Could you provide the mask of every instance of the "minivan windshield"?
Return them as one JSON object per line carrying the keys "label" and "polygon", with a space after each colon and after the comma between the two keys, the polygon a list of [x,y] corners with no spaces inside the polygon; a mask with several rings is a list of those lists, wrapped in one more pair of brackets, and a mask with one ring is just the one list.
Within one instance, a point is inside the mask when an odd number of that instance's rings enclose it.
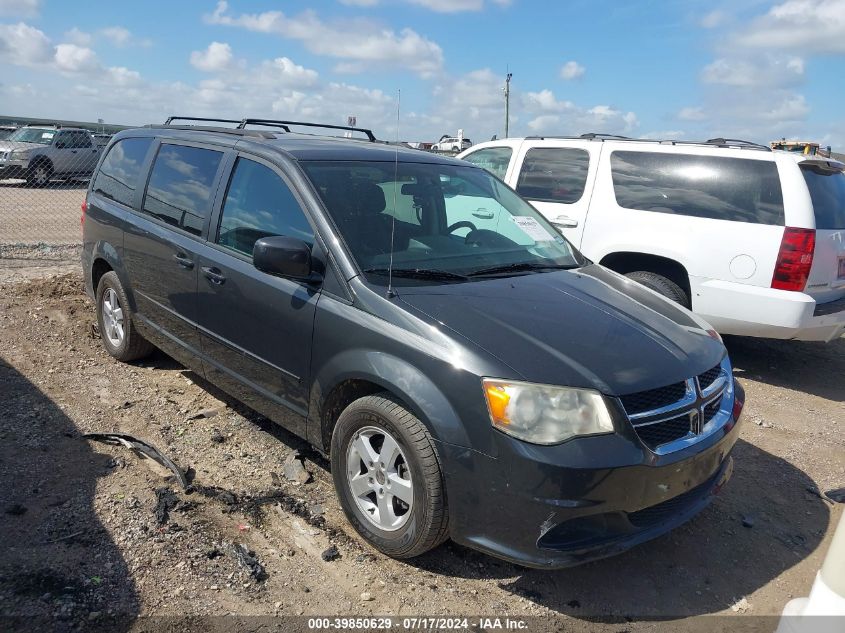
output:
{"label": "minivan windshield", "polygon": [[51,129],[31,128],[20,128],[11,135],[8,140],[16,142],[20,142],[35,143],[47,145],[51,144],[57,131]]}
{"label": "minivan windshield", "polygon": [[521,274],[582,266],[586,260],[539,213],[504,184],[482,169],[470,166],[400,162],[302,161],[301,165],[313,183],[358,265],[373,283],[387,284],[387,270],[392,265],[394,284],[449,283],[492,276]]}

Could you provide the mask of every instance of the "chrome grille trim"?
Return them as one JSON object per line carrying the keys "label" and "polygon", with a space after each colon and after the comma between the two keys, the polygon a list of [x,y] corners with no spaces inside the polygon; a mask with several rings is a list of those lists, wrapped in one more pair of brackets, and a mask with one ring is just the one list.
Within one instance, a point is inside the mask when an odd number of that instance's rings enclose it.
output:
{"label": "chrome grille trim", "polygon": [[[681,450],[710,436],[723,427],[732,414],[733,400],[733,379],[729,360],[727,356],[720,362],[720,374],[702,391],[699,375],[685,380],[685,395],[681,400],[662,407],[634,414],[627,414],[635,430],[671,421],[688,414],[690,419],[690,427],[686,435],[662,444],[652,446],[643,438],[639,438],[653,453],[660,455]],[[712,407],[718,400],[718,410],[712,414]],[[705,419],[706,414],[711,414],[709,419]]]}

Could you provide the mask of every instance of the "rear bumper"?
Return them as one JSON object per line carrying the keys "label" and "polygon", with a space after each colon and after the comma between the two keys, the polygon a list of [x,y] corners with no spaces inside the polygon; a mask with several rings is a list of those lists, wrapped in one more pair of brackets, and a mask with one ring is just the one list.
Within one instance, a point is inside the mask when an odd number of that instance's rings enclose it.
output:
{"label": "rear bumper", "polygon": [[[730,454],[739,433],[737,421],[732,417],[719,432],[683,450],[664,455],[655,455],[621,434],[577,439],[557,446],[530,445],[497,433],[498,454],[496,458],[451,445],[440,445],[446,477],[450,511],[450,535],[454,541],[524,566],[549,569],[567,567],[617,554],[683,524],[708,505],[730,477],[734,466]],[[737,398],[744,400],[742,389],[737,385]]]}
{"label": "rear bumper", "polygon": [[716,280],[694,279],[690,280],[693,288],[693,310],[712,325],[719,333],[770,338],[828,342],[845,334],[845,304],[838,300],[829,304],[818,304],[811,296],[804,293],[787,291]]}

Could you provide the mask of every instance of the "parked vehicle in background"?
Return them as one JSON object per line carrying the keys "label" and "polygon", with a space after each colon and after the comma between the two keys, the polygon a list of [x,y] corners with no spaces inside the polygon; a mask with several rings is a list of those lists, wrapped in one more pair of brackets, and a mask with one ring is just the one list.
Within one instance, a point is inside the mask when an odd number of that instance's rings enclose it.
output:
{"label": "parked vehicle in background", "polygon": [[459,152],[469,148],[473,145],[470,139],[459,136],[454,137],[448,136],[443,136],[439,142],[435,143],[431,146],[431,149],[439,151],[452,151]]}
{"label": "parked vehicle in background", "polygon": [[111,134],[93,134],[92,136],[95,144],[100,147],[106,146],[110,141],[113,135]]}
{"label": "parked vehicle in background", "polygon": [[591,134],[580,137],[544,137],[514,138],[482,143],[458,157],[490,170],[527,199],[588,257],[645,285],[701,315],[721,333],[774,338],[829,341],[845,333],[845,165],[831,159],[781,152],[747,142],[716,139],[707,142],[647,141]]}
{"label": "parked vehicle in background", "polygon": [[8,138],[17,130],[17,127],[11,126],[0,126],[0,140],[4,140]]}
{"label": "parked vehicle in background", "polygon": [[[159,347],[225,391],[304,438],[329,457],[336,491],[349,522],[370,544],[392,557],[411,558],[450,538],[508,560],[539,567],[566,566],[617,553],[674,528],[704,508],[729,478],[744,398],[721,340],[700,317],[584,257],[532,207],[486,171],[458,160],[395,145],[370,141],[289,133],[292,126],[336,127],[246,118],[237,129],[164,125],[124,131],[114,137],[92,180],[84,206],[82,260],[86,289],[95,302],[103,346],[117,360],[132,361]],[[279,126],[279,131],[246,129],[250,124]]]}
{"label": "parked vehicle in background", "polygon": [[798,153],[806,155],[817,156],[827,158],[831,158],[831,146],[821,147],[819,143],[807,141],[789,141],[783,139],[779,141],[774,141],[770,143],[771,149]]}
{"label": "parked vehicle in background", "polygon": [[0,179],[13,178],[24,178],[30,186],[45,186],[54,178],[89,177],[93,171],[99,159],[102,147],[96,145],[89,131],[79,128],[64,128],[53,126],[27,126],[17,129],[6,141],[0,141]]}

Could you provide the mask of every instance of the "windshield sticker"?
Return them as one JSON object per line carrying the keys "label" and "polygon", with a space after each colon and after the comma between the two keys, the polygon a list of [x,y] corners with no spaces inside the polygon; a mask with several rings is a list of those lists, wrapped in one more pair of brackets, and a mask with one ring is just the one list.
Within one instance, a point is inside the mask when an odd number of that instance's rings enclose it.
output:
{"label": "windshield sticker", "polygon": [[549,233],[534,217],[528,216],[512,216],[512,220],[516,223],[518,227],[532,239],[537,242],[550,241],[555,241],[555,236]]}
{"label": "windshield sticker", "polygon": [[44,139],[51,139],[54,137],[55,133],[53,132],[43,132],[41,138]]}

